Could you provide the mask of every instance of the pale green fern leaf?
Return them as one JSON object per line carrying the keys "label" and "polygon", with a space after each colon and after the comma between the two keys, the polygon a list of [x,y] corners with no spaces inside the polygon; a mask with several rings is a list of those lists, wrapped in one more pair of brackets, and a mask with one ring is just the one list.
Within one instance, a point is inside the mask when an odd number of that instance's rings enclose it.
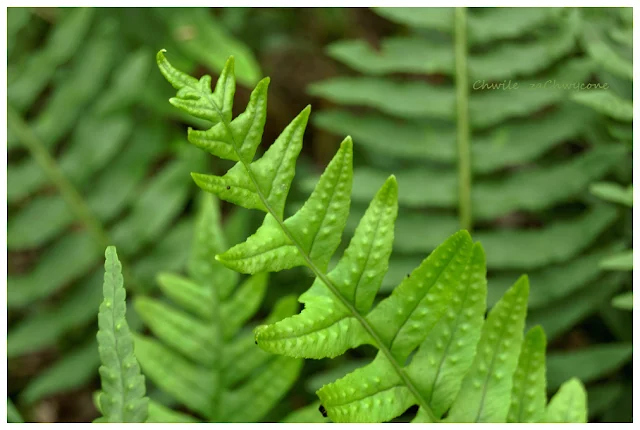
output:
{"label": "pale green fern leaf", "polygon": [[452,422],[502,422],[506,420],[510,405],[510,397],[512,386],[512,377],[515,372],[520,351],[527,308],[526,306],[529,290],[528,278],[522,276],[490,312],[484,325],[478,347],[478,351],[470,370],[464,378],[460,391],[451,408],[447,421]]}
{"label": "pale green fern leaf", "polygon": [[374,308],[367,318],[378,330],[382,341],[401,362],[415,349],[447,310],[454,289],[467,265],[472,253],[472,243],[470,235],[464,230],[452,236],[437,248],[428,258],[394,289],[391,295]]}
{"label": "pale green fern leaf", "polygon": [[407,369],[408,374],[416,381],[416,385],[430,403],[435,415],[440,418],[446,410],[448,410],[460,388],[464,376],[471,364],[483,325],[486,306],[487,285],[486,278],[486,266],[484,252],[480,244],[476,243],[473,249],[473,256],[461,278],[461,282],[456,287],[451,304],[443,317],[425,339]]}
{"label": "pale green fern leaf", "polygon": [[173,410],[155,401],[149,401],[149,416],[146,423],[159,423],[163,424],[172,423],[197,423],[198,420],[187,414]]}
{"label": "pale green fern leaf", "polygon": [[625,205],[629,207],[633,207],[633,186],[631,185],[625,188],[618,184],[610,182],[599,182],[591,185],[590,188],[590,192],[594,195],[604,200]]}
{"label": "pale green fern leaf", "polygon": [[632,102],[623,99],[606,90],[594,90],[574,94],[573,99],[577,102],[592,108],[596,111],[619,121],[627,122],[631,122],[633,118],[633,106]]}
{"label": "pale green fern leaf", "polygon": [[630,291],[625,293],[618,295],[613,298],[611,303],[615,307],[619,309],[625,310],[629,310],[629,311],[633,310],[633,292]]}
{"label": "pale green fern leaf", "polygon": [[555,395],[551,399],[547,407],[545,415],[544,422],[549,423],[587,423],[587,394],[585,388],[579,380],[575,379],[571,379],[563,384]]}
{"label": "pale green fern leaf", "polygon": [[517,367],[514,375],[510,409],[508,414],[507,421],[513,423],[519,423],[540,422],[544,416],[546,403],[546,367],[545,362],[546,340],[543,327],[537,326],[528,331],[524,339]]}
{"label": "pale green fern leaf", "polygon": [[633,250],[625,251],[611,255],[603,259],[600,263],[600,267],[603,269],[608,270],[629,271],[633,270]]}
{"label": "pale green fern leaf", "polygon": [[97,336],[100,356],[102,365],[99,369],[102,383],[102,393],[100,397],[100,405],[107,422],[116,423],[138,423],[146,421],[148,414],[148,400],[145,396],[145,379],[140,373],[140,368],[134,352],[133,338],[125,318],[126,308],[126,292],[123,285],[122,266],[118,259],[115,247],[108,247],[105,253],[106,261],[103,291],[104,299],[98,315],[99,329]]}

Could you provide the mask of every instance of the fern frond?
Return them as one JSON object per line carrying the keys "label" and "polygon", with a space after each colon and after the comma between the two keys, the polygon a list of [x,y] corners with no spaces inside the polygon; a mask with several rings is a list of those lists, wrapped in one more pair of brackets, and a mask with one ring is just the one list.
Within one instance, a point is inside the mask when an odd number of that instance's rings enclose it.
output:
{"label": "fern frond", "polygon": [[[200,200],[191,257],[187,265],[189,278],[169,273],[159,274],[158,281],[161,290],[171,303],[148,297],[136,297],[135,310],[154,336],[135,335],[136,351],[145,374],[161,389],[202,419],[212,422],[258,422],[288,390],[295,381],[302,361],[285,357],[273,357],[256,347],[251,333],[241,331],[250,318],[257,312],[266,292],[268,278],[265,272],[248,278],[238,286],[238,275],[222,266],[214,257],[226,247],[218,208],[210,195]],[[283,299],[270,318],[282,319],[296,312],[297,304],[292,299]],[[158,410],[154,419],[180,420],[180,415],[167,416],[167,411]]]}
{"label": "fern frond", "polygon": [[[486,299],[486,263],[482,246],[473,243],[468,232],[462,230],[448,238],[395,288],[390,296],[373,306],[388,265],[394,240],[393,227],[398,211],[398,190],[395,176],[388,177],[369,205],[341,259],[329,271],[329,262],[338,246],[347,221],[350,204],[353,150],[350,137],[344,140],[303,206],[287,219],[283,218],[286,192],[272,199],[273,173],[292,178],[298,149],[289,162],[271,170],[272,175],[257,175],[263,165],[271,163],[273,145],[261,159],[253,160],[260,134],[249,134],[255,124],[263,125],[266,106],[255,101],[265,99],[264,80],[258,84],[244,113],[233,119],[220,113],[231,108],[220,89],[230,80],[232,60],[228,62],[214,92],[209,91],[209,76],[196,80],[174,69],[160,51],[157,59],[163,74],[179,90],[173,105],[216,124],[211,129],[201,132],[189,131],[190,141],[220,157],[238,161],[223,177],[193,174],[195,182],[201,187],[239,205],[267,212],[262,225],[245,241],[216,256],[216,260],[242,273],[255,274],[306,266],[315,276],[313,284],[298,300],[306,305],[300,314],[255,328],[255,341],[262,349],[292,357],[320,358],[334,357],[363,344],[370,344],[379,351],[373,361],[318,390],[323,409],[334,422],[379,422],[393,419],[414,405],[419,406],[416,422],[436,422],[449,410],[447,421],[484,422],[506,422],[515,395],[514,410],[533,407],[533,414],[523,418],[531,420],[540,419],[540,381],[536,379],[531,405],[522,401],[522,391],[531,391],[519,375],[515,388],[512,380],[518,369],[534,366],[538,375],[545,368],[538,359],[541,329],[533,329],[521,355],[529,288],[528,279],[522,276],[493,308],[485,323]],[[243,179],[245,186],[242,191],[234,191],[230,176]],[[197,136],[215,136],[215,144],[203,145]],[[228,408],[239,407],[232,395]],[[283,135],[299,121],[300,115],[288,126]]]}
{"label": "fern frond", "polygon": [[[93,327],[101,296],[95,285],[102,276],[101,263],[106,245],[114,243],[124,264],[125,284],[130,291],[147,292],[154,288],[158,271],[180,271],[185,265],[193,227],[193,218],[188,208],[195,191],[184,178],[206,156],[194,148],[183,148],[166,118],[175,118],[175,111],[163,101],[170,90],[159,73],[150,74],[155,47],[167,28],[177,29],[176,13],[181,21],[190,20],[196,34],[187,44],[174,33],[168,35],[169,45],[181,54],[182,65],[191,69],[204,65],[219,72],[226,59],[225,48],[237,53],[239,83],[253,84],[260,73],[253,55],[246,46],[226,32],[207,10],[196,10],[59,8],[55,10],[56,22],[45,22],[44,13],[32,8],[15,8],[10,10],[8,84],[9,116],[7,198],[10,214],[6,224],[10,269],[7,281],[8,303],[12,313],[7,343],[11,368],[22,355],[53,348],[59,352],[54,360],[19,386],[10,388],[24,404],[80,387],[93,378],[100,364]],[[61,178],[71,185],[86,210],[84,214],[62,197]],[[24,139],[36,142],[40,155],[45,154],[54,168],[45,170]],[[90,235],[96,225],[107,239]],[[219,47],[214,52],[200,47],[211,43]],[[77,343],[64,341],[72,334]]]}
{"label": "fern frond", "polygon": [[102,365],[99,369],[102,383],[102,392],[99,399],[101,410],[107,422],[115,423],[130,422],[145,422],[148,416],[148,400],[145,396],[145,380],[141,373],[134,351],[133,338],[125,317],[126,311],[126,292],[123,284],[122,265],[118,259],[115,247],[108,247],[105,253],[106,261],[103,291],[104,299],[98,314],[99,330],[97,334],[98,346]]}

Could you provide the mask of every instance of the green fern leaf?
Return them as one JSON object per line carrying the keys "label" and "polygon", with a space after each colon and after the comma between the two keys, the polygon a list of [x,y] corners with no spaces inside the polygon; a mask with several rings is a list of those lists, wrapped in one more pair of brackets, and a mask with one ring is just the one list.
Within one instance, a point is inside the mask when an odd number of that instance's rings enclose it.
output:
{"label": "green fern leaf", "polygon": [[629,311],[633,310],[633,292],[627,292],[614,297],[611,302],[613,306],[619,309],[625,310],[629,310]]}
{"label": "green fern leaf", "polygon": [[460,391],[451,408],[447,420],[451,422],[502,422],[506,420],[510,405],[510,395],[512,387],[512,377],[515,372],[520,351],[527,308],[526,304],[529,292],[529,286],[527,277],[521,277],[496,305],[491,311],[484,325],[478,345],[478,351],[470,370],[465,376]]}
{"label": "green fern leaf", "polygon": [[622,204],[629,207],[633,207],[633,186],[631,185],[625,188],[617,184],[609,182],[598,182],[600,183],[595,183],[590,186],[590,192],[594,195],[604,200]]}
{"label": "green fern leaf", "polygon": [[624,251],[607,257],[600,262],[600,267],[605,270],[633,271],[633,250],[628,251]]}
{"label": "green fern leaf", "polygon": [[461,278],[462,282],[457,285],[450,305],[443,317],[425,339],[407,369],[408,374],[415,380],[419,390],[425,395],[437,417],[441,417],[445,411],[449,409],[460,389],[464,375],[469,369],[480,335],[484,321],[487,284],[486,283],[486,266],[484,252],[480,244],[474,244],[473,256]]}
{"label": "green fern leaf", "polygon": [[149,416],[147,422],[150,423],[158,423],[162,424],[173,423],[197,423],[198,420],[187,414],[172,410],[161,404],[150,400],[149,405]]}
{"label": "green fern leaf", "polygon": [[585,388],[579,380],[575,379],[571,379],[562,385],[559,390],[550,401],[547,407],[544,422],[551,423],[587,423],[587,394]]}
{"label": "green fern leaf", "polygon": [[592,108],[597,111],[614,119],[619,121],[628,122],[632,121],[633,117],[633,107],[632,102],[623,99],[616,96],[609,91],[603,90],[578,93],[573,95],[573,99],[577,102]]}
{"label": "green fern leaf", "polygon": [[508,415],[508,422],[517,423],[540,422],[544,416],[546,403],[546,369],[545,362],[546,340],[544,332],[540,326],[536,326],[528,331],[524,339],[513,382],[513,387],[511,397],[511,404]]}
{"label": "green fern leaf", "polygon": [[126,308],[125,300],[126,292],[123,285],[122,266],[117,257],[115,247],[108,247],[105,253],[106,260],[103,293],[105,297],[98,314],[99,328],[97,336],[102,365],[99,369],[102,383],[102,393],[100,397],[100,403],[104,416],[108,422],[114,423],[125,422],[145,422],[148,415],[148,400],[145,396],[145,383],[134,352],[133,338],[125,318]]}

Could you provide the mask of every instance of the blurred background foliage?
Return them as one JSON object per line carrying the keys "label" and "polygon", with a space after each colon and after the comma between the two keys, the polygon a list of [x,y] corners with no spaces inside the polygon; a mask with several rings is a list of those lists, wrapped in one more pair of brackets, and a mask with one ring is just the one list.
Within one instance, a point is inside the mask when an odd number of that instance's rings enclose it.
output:
{"label": "blurred background foliage", "polygon": [[[263,150],[308,103],[314,106],[288,209],[299,207],[345,134],[354,137],[356,160],[350,233],[384,177],[395,172],[400,184],[400,208],[392,261],[381,294],[385,294],[439,243],[461,225],[458,217],[453,8],[375,9],[128,8],[124,9],[8,8],[8,176],[7,180],[8,314],[8,391],[11,419],[42,422],[89,421],[98,416],[91,395],[98,386],[97,311],[101,299],[102,255],[107,244],[117,245],[130,297],[158,294],[157,273],[184,271],[192,242],[197,191],[188,172],[220,172],[230,167],[186,143],[185,126],[208,127],[181,114],[166,101],[174,93],[155,68],[154,55],[161,48],[169,50],[174,65],[195,75],[219,73],[227,57],[234,54],[239,85],[235,106],[243,110],[253,85],[263,76],[271,76]],[[473,236],[487,248],[490,306],[521,273],[528,273],[532,284],[528,323],[543,325],[549,339],[548,375],[550,396],[566,378],[577,376],[587,383],[591,421],[628,422],[632,420],[632,215],[632,14],[630,8],[474,8],[467,13]],[[373,352],[360,347],[334,360],[306,361],[299,379],[283,400],[264,419],[270,421],[319,420],[314,390],[354,369]],[[302,269],[273,275],[255,321],[266,318],[279,298],[306,290],[313,279]],[[260,221],[251,213],[222,206],[223,222],[232,218],[236,243]],[[529,84],[550,81],[561,83],[607,83],[607,91],[529,89]],[[472,83],[506,81],[519,82],[520,90],[475,90]],[[152,385],[149,395],[160,404],[172,406],[172,397]],[[132,306],[128,314],[133,328],[144,329]]]}

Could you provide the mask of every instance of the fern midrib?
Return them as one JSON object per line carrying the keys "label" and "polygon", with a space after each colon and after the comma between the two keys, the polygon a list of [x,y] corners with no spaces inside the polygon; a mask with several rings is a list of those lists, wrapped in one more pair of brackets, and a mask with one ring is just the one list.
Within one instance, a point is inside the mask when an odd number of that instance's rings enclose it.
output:
{"label": "fern midrib", "polygon": [[280,226],[281,229],[302,255],[308,266],[312,271],[329,289],[353,315],[373,339],[380,351],[384,354],[419,404],[434,423],[438,421],[428,404],[417,389],[413,383],[393,356],[389,348],[387,348],[379,335],[360,313],[357,310],[337,289],[328,278],[315,264],[284,224],[283,220],[279,218],[265,197],[258,183],[249,166],[251,162],[247,163],[240,154],[239,148],[231,129],[230,124],[224,117],[215,102],[211,99],[210,95],[205,93],[204,96],[218,113],[222,123],[230,136],[232,145],[239,159],[256,189],[257,194],[270,214]]}

